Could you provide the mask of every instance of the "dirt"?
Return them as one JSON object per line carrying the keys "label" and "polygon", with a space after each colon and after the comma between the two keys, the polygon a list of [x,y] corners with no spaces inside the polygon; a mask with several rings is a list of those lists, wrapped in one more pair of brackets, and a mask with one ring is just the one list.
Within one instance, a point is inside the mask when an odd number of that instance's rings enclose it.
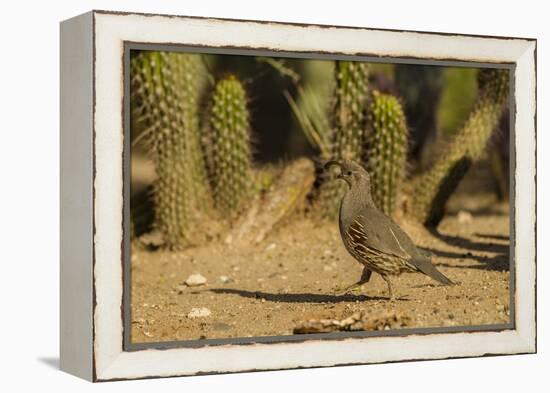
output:
{"label": "dirt", "polygon": [[[335,222],[318,223],[307,219],[301,219],[279,229],[257,246],[237,247],[226,244],[213,244],[180,252],[148,251],[134,246],[132,252],[132,316],[131,338],[133,343],[223,338],[291,335],[308,321],[330,320],[342,321],[355,315],[376,320],[389,314],[399,328],[479,325],[508,323],[510,318],[509,305],[509,228],[508,205],[496,204],[492,195],[463,193],[451,200],[449,212],[435,233],[420,226],[402,223],[403,227],[418,245],[432,252],[434,265],[459,285],[446,287],[419,273],[406,273],[391,280],[397,300],[389,301],[386,283],[376,274],[358,291],[341,296],[338,291],[359,279],[362,268],[344,249]],[[200,274],[207,279],[206,284],[190,288],[183,283],[192,274]],[[364,323],[373,330],[388,326]]]}

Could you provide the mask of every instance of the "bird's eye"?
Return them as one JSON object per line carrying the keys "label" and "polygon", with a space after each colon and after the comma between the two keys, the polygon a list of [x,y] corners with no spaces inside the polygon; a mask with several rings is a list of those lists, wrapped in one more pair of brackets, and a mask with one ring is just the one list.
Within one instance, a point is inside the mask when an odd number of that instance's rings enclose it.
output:
{"label": "bird's eye", "polygon": [[351,176],[352,174],[351,170],[350,172],[349,170],[346,174],[347,176]]}

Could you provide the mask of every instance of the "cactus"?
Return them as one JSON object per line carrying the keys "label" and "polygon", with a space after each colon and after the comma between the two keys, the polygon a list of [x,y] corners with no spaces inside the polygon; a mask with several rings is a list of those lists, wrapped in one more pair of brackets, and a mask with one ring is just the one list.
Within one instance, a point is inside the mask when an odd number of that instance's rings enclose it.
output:
{"label": "cactus", "polygon": [[[335,74],[336,86],[334,92],[334,102],[330,153],[332,159],[348,159],[357,161],[361,160],[364,141],[366,117],[366,107],[368,88],[368,64],[363,62],[337,61],[335,67]],[[321,184],[318,197],[321,215],[331,219],[337,215],[339,203],[345,191],[345,185],[334,179],[330,179]]]}
{"label": "cactus", "polygon": [[372,100],[370,105],[368,134],[366,144],[366,166],[371,176],[372,191],[375,204],[388,215],[392,214],[396,206],[397,195],[400,191],[406,172],[406,166],[408,142],[408,132],[402,107],[397,98],[393,96],[374,91],[372,95]]}
{"label": "cactus", "polygon": [[170,248],[180,248],[195,243],[204,234],[199,224],[203,222],[206,203],[208,198],[206,174],[199,138],[198,104],[201,87],[202,63],[198,55],[169,52],[142,51],[134,55],[131,60],[131,75],[133,111],[133,123],[143,130],[141,136],[151,154],[157,177],[153,186],[153,199],[155,207],[154,225],[162,234],[165,244]]}
{"label": "cactus", "polygon": [[425,173],[419,176],[413,183],[413,198],[409,213],[418,220],[425,224],[434,226],[438,224],[443,216],[446,202],[468,170],[473,162],[480,158],[493,131],[496,127],[507,100],[509,87],[509,76],[507,70],[493,69],[482,69],[478,75],[478,95],[473,109],[461,130],[455,134],[450,143],[445,147],[432,167]]}
{"label": "cactus", "polygon": [[251,152],[249,114],[247,107],[247,99],[245,90],[241,82],[231,75],[217,82],[214,90],[210,110],[210,123],[206,142],[209,174],[212,188],[214,203],[218,210],[224,213],[237,213],[242,204],[250,194],[252,185]]}

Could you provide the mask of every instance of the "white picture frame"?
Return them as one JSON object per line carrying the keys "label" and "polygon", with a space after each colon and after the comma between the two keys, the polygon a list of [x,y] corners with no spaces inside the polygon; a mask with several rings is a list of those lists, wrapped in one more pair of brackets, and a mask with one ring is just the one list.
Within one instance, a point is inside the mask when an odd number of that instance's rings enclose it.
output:
{"label": "white picture frame", "polygon": [[[489,37],[347,27],[304,25],[177,16],[92,11],[61,23],[61,333],[61,369],[91,381],[98,381],[312,367],[527,353],[536,351],[536,39]],[[514,310],[512,326],[494,331],[410,332],[404,335],[385,335],[324,339],[316,337],[296,341],[235,343],[206,346],[176,346],[168,348],[126,348],[124,332],[124,261],[129,255],[124,239],[125,161],[125,52],[129,43],[216,49],[220,51],[257,51],[307,55],[363,56],[391,61],[414,61],[418,63],[472,62],[510,67],[513,71],[514,112],[511,151],[513,156],[511,201],[514,207],[511,211],[514,268],[512,272]]]}

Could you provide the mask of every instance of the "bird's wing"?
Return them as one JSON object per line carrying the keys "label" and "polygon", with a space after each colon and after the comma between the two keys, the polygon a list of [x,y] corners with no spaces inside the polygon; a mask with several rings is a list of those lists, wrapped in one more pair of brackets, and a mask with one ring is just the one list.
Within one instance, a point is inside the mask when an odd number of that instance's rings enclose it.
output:
{"label": "bird's wing", "polygon": [[409,263],[420,271],[432,278],[446,285],[453,285],[454,283],[435,268],[431,261],[431,257],[419,251],[410,238],[399,226],[381,212],[375,209],[367,209],[364,215],[358,216],[350,225],[348,232],[356,242],[360,241],[362,245],[384,253],[393,255],[405,259]]}
{"label": "bird's wing", "polygon": [[389,218],[381,212],[376,209],[369,209],[359,216],[351,223],[349,230],[351,234],[362,235],[361,242],[366,246],[381,252],[399,257],[408,260],[418,256],[418,250],[407,234],[396,224]]}

